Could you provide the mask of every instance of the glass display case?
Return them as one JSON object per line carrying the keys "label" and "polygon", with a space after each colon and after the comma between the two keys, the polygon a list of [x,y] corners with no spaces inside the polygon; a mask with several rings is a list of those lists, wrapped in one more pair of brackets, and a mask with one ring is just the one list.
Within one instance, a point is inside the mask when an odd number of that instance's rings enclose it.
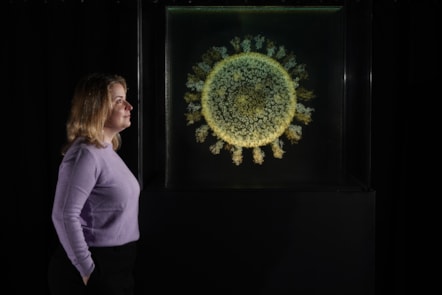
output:
{"label": "glass display case", "polygon": [[143,56],[156,56],[143,61],[143,128],[141,134],[143,141],[143,178],[145,186],[174,189],[280,189],[309,191],[366,190],[370,187],[370,156],[371,56],[370,7],[368,2],[326,1],[315,2],[285,1],[249,2],[230,4],[225,1],[210,1],[210,5],[180,1],[155,1],[143,6],[142,43]]}
{"label": "glass display case", "polygon": [[143,193],[140,206],[142,235],[147,236],[147,252],[156,254],[142,266],[149,269],[149,288],[171,293],[188,289],[197,294],[225,294],[233,291],[263,294],[374,294],[374,246],[375,192],[371,187],[371,1],[300,1],[296,0],[226,1],[158,1],[142,2],[140,39],[141,67],[140,128]]}

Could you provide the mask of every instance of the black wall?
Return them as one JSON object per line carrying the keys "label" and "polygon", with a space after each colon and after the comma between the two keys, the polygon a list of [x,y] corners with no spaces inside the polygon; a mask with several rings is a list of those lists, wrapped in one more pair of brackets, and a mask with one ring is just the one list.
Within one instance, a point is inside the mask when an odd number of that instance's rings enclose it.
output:
{"label": "black wall", "polygon": [[[286,294],[289,290],[304,294],[371,294],[373,285],[375,294],[393,294],[409,288],[416,270],[410,267],[408,236],[412,231],[407,211],[411,206],[405,197],[410,185],[410,116],[417,101],[431,97],[436,81],[437,32],[439,1],[378,1],[373,3],[372,185],[376,193],[376,203],[373,195],[365,199],[347,195],[329,199],[320,194],[316,195],[276,192],[276,198],[255,198],[249,192],[241,196],[212,191],[209,198],[199,193],[186,200],[181,195],[143,192],[140,222],[144,234],[137,272],[140,294],[167,294],[153,290],[181,290],[204,294],[220,294],[224,288],[224,294],[236,294],[235,287],[252,290],[251,294]],[[137,73],[137,2],[133,0],[107,1],[87,1],[6,1],[1,4],[2,32],[2,70],[5,74],[3,114],[7,119],[3,126],[6,131],[2,141],[7,153],[3,157],[8,189],[3,194],[3,259],[6,263],[6,289],[12,290],[8,294],[26,294],[31,280],[34,293],[47,294],[46,277],[47,262],[56,238],[49,218],[60,156],[59,149],[64,140],[64,125],[74,84],[80,76],[91,71],[107,71],[119,73],[127,78],[129,85],[129,99],[136,99]],[[286,264],[326,266],[345,250],[332,243],[346,243],[340,237],[345,233],[357,234],[359,225],[364,231],[370,228],[372,220],[361,218],[359,212],[367,215],[372,205],[375,211],[376,233],[375,239],[376,263],[374,286],[370,276],[371,247],[360,244],[346,258],[340,272],[350,274],[350,258],[360,259],[355,276],[349,283],[329,270],[329,279],[320,280],[313,266],[309,271]],[[137,128],[131,128],[124,132],[121,154],[133,171],[138,174],[138,157]],[[300,216],[311,223],[306,230],[296,220]],[[301,283],[292,287],[286,269]],[[147,59],[156,61],[155,51],[148,51]],[[288,234],[296,234],[301,242],[296,245]],[[366,238],[371,233],[354,237],[353,242]],[[326,212],[339,212],[343,214],[325,217]],[[280,286],[280,291],[269,291],[269,287]],[[316,254],[308,253],[304,249],[316,249]],[[326,226],[330,220],[332,229],[328,232]],[[313,239],[308,230],[318,233]],[[325,259],[318,263],[317,253]],[[164,81],[151,81],[153,86]],[[366,278],[361,275],[365,270],[368,274]],[[254,204],[255,211],[247,205]],[[326,206],[333,211],[323,211]],[[363,256],[359,251],[367,251]]]}

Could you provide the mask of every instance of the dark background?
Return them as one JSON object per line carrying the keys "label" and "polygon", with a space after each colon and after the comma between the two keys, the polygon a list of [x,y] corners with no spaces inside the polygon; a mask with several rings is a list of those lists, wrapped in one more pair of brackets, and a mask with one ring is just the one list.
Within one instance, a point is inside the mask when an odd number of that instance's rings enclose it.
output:
{"label": "dark background", "polygon": [[[140,224],[143,234],[141,255],[136,275],[140,294],[169,294],[174,291],[213,294],[257,294],[349,294],[401,294],[405,291],[422,290],[428,286],[427,279],[421,280],[427,269],[426,251],[416,245],[423,241],[423,235],[418,227],[419,206],[415,205],[417,185],[411,167],[422,156],[411,154],[413,143],[419,140],[414,125],[426,127],[426,103],[435,97],[439,35],[440,1],[390,1],[374,0],[373,4],[372,35],[372,86],[371,187],[376,193],[376,202],[370,192],[318,194],[263,190],[268,196],[256,197],[254,192],[197,191],[189,196],[174,192],[168,193],[158,187],[142,192]],[[137,32],[138,3],[134,0],[106,1],[11,1],[1,2],[2,36],[2,71],[6,78],[3,88],[4,170],[6,177],[2,206],[2,261],[6,261],[4,287],[11,294],[42,293],[47,295],[46,268],[48,259],[56,240],[50,220],[50,213],[60,156],[59,149],[64,140],[64,126],[74,85],[80,76],[90,71],[106,71],[119,73],[127,78],[129,85],[129,99],[136,101],[138,77]],[[156,129],[135,116],[132,128],[124,131],[121,155],[137,175],[144,165],[153,165],[155,175],[156,162],[140,161],[138,151],[138,133],[140,128]],[[371,211],[375,220],[375,276],[371,278],[371,244],[360,244],[370,233]],[[154,65],[164,57],[155,50],[154,39],[151,47],[143,48],[143,63]],[[164,85],[162,78],[153,74],[157,69],[153,67],[144,72],[146,88]],[[351,259],[356,257],[362,260],[354,269],[357,276],[367,270],[367,278],[341,278],[338,271],[348,274],[352,271]],[[347,241],[341,237],[342,232],[352,234],[355,251],[348,251],[351,247],[339,248]],[[334,274],[334,260],[343,257],[345,265]],[[164,152],[155,145],[146,147],[146,152],[160,155]],[[293,232],[303,241],[293,247]],[[314,267],[331,266],[324,275]],[[162,132],[152,134],[155,140],[163,141]],[[367,257],[361,258],[358,251],[366,251]],[[315,230],[319,234],[312,236],[308,230]],[[284,1],[299,5],[303,1]],[[298,287],[290,284],[302,279]],[[303,227],[301,222],[308,222],[309,226]],[[328,222],[335,228],[327,229]],[[156,109],[148,114],[155,116]],[[254,4],[266,4],[264,0]]]}

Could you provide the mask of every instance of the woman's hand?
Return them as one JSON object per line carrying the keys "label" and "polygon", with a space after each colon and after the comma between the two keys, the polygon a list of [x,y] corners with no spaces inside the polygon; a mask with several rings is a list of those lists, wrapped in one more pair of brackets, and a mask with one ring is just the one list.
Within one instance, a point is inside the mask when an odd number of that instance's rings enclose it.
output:
{"label": "woman's hand", "polygon": [[89,280],[89,276],[85,276],[83,277],[82,277],[84,285],[87,286],[88,280]]}

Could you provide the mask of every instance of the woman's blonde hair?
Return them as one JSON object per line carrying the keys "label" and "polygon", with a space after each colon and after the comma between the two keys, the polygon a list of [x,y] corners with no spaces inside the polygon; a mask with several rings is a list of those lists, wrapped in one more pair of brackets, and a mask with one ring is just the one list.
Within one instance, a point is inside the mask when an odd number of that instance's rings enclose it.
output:
{"label": "woman's blonde hair", "polygon": [[[85,76],[76,85],[71,103],[70,114],[66,125],[67,141],[62,150],[63,155],[71,145],[75,139],[82,137],[86,143],[92,144],[98,147],[104,147],[103,136],[103,131],[104,125],[112,110],[112,104],[110,92],[111,86],[117,83],[121,84],[127,92],[127,84],[125,79],[121,75],[98,73],[93,73]],[[114,150],[120,149],[121,143],[121,137],[119,133],[112,138],[112,145]]]}

